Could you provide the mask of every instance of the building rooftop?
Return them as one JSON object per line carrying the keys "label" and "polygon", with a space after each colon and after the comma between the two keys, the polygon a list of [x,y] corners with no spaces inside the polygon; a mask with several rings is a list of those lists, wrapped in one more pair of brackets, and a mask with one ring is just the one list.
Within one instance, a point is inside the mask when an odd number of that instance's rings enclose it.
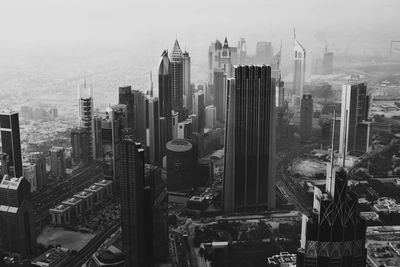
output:
{"label": "building rooftop", "polygon": [[89,187],[84,190],[86,191],[95,192],[99,191],[103,189],[103,187],[95,184],[94,184]]}
{"label": "building rooftop", "polygon": [[68,210],[69,208],[70,210],[70,207],[66,205],[60,204],[55,207],[49,210],[52,211],[63,212]]}
{"label": "building rooftop", "polygon": [[166,146],[167,146],[167,149],[176,152],[185,152],[190,150],[191,148],[192,150],[192,144],[188,141],[181,139],[177,139],[175,140],[169,141]]}
{"label": "building rooftop", "polygon": [[[52,248],[41,255],[32,261],[32,264],[38,266],[53,266],[52,264],[58,264],[62,262],[68,258],[69,254],[67,249],[63,248]],[[59,265],[54,265],[54,266],[58,266]]]}
{"label": "building rooftop", "polygon": [[18,208],[16,207],[1,205],[0,206],[0,212],[3,212],[16,214],[18,212]]}
{"label": "building rooftop", "polygon": [[284,266],[296,266],[294,265],[289,265],[291,264],[295,264],[296,262],[296,254],[290,254],[287,252],[281,252],[280,254],[272,256],[267,258],[268,264],[280,265],[282,266],[281,264],[285,264]]}
{"label": "building rooftop", "polygon": [[92,195],[93,195],[91,192],[83,191],[80,192],[74,195],[74,197],[85,198],[87,198],[91,196]]}
{"label": "building rooftop", "polygon": [[10,189],[13,190],[17,190],[23,178],[23,177],[18,178],[9,176],[10,175],[4,175],[4,176],[1,183],[0,184],[0,188]]}
{"label": "building rooftop", "polygon": [[95,183],[95,185],[102,186],[106,186],[113,183],[111,182],[113,181],[104,179],[100,181]]}
{"label": "building rooftop", "polygon": [[74,205],[82,201],[82,199],[74,197],[70,198],[69,198],[62,202],[63,204],[70,205]]}

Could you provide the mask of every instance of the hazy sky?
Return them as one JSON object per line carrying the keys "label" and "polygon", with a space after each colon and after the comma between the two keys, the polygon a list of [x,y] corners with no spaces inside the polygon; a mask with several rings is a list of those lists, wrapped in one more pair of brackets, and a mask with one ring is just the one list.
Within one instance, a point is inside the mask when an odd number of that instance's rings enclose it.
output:
{"label": "hazy sky", "polygon": [[146,43],[153,40],[159,42],[167,38],[165,45],[169,44],[169,40],[178,37],[186,42],[206,40],[207,44],[211,40],[224,35],[236,37],[242,35],[251,39],[281,38],[292,34],[292,29],[295,25],[299,33],[310,34],[318,30],[337,31],[364,29],[369,30],[379,30],[388,35],[395,35],[397,30],[397,38],[400,38],[398,27],[400,23],[400,0],[240,0],[161,0],[157,1],[99,0],[0,0],[0,41],[4,44],[21,44],[86,43],[91,42],[112,43],[125,42]]}

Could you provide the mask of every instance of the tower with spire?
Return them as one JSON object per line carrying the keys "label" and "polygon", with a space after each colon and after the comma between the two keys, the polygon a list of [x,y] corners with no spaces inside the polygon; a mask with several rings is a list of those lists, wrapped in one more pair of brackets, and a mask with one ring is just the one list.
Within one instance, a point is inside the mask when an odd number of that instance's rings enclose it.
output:
{"label": "tower with spire", "polygon": [[293,61],[294,59],[293,81],[293,91],[294,99],[296,99],[300,100],[303,94],[303,89],[305,77],[306,59],[306,51],[296,38],[296,32],[294,28],[294,56]]}
{"label": "tower with spire", "polygon": [[227,37],[225,37],[225,38],[221,54],[221,64],[224,71],[228,78],[232,77],[232,72],[231,55],[231,51],[230,51],[227,39]]}
{"label": "tower with spire", "polygon": [[172,140],[172,114],[171,116],[172,110],[172,82],[171,84],[172,79],[171,64],[170,60],[168,56],[168,51],[164,50],[161,56],[161,61],[159,66],[158,77],[158,88],[159,106],[160,118],[165,117],[165,129],[160,130],[165,134],[161,136],[162,142],[162,146],[168,141]]}
{"label": "tower with spire", "polygon": [[172,96],[171,101],[172,105],[172,109],[176,112],[180,113],[180,118],[182,114],[181,114],[183,106],[183,57],[184,57],[179,45],[178,40],[176,40],[174,46],[173,50],[171,54],[171,65],[170,63],[171,71],[171,90]]}

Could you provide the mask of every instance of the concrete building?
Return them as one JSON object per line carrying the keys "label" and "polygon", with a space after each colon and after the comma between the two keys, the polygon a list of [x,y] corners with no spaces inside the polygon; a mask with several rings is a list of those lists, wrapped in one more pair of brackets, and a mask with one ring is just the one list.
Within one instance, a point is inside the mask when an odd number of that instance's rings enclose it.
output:
{"label": "concrete building", "polygon": [[37,185],[36,168],[36,164],[32,163],[23,163],[23,176],[30,184],[30,188],[31,192],[33,192],[37,191],[38,187]]}
{"label": "concrete building", "polygon": [[61,147],[52,147],[50,150],[50,158],[51,172],[51,176],[54,178],[60,178],[58,177],[64,178],[66,173],[65,157],[64,155],[65,149]]}
{"label": "concrete building", "polygon": [[178,123],[178,130],[177,139],[182,139],[191,138],[193,131],[193,129],[192,120],[189,119]]}
{"label": "concrete building", "polygon": [[306,59],[306,51],[296,38],[296,34],[294,32],[294,57],[293,62],[294,60],[293,81],[293,95],[294,95],[299,98],[302,97],[303,93],[303,89],[305,77]]}
{"label": "concrete building", "polygon": [[204,112],[205,100],[203,91],[198,91],[193,94],[193,113],[197,116],[198,120],[197,119],[198,124],[196,128],[197,128],[199,133],[202,133],[204,128]]}
{"label": "concrete building", "polygon": [[51,223],[55,225],[65,225],[70,223],[71,219],[71,207],[67,205],[65,205],[59,204],[53,208],[49,209],[49,211],[51,219]]}
{"label": "concrete building", "polygon": [[85,79],[83,86],[81,85],[78,86],[78,93],[79,115],[79,119],[81,127],[85,128],[87,133],[86,137],[87,139],[86,146],[87,144],[88,158],[90,162],[93,158],[93,129],[92,127],[94,111],[93,96],[92,87],[87,85]]}
{"label": "concrete building", "polygon": [[83,206],[83,201],[81,198],[77,198],[73,197],[67,199],[62,202],[62,205],[70,206],[71,207],[71,211],[70,212],[72,217],[78,218],[79,216],[83,214],[84,211]]}
{"label": "concrete building", "polygon": [[171,94],[172,96],[171,89],[172,91],[171,84],[171,72],[170,61],[168,55],[168,53],[165,49],[162,54],[162,59],[160,63],[158,75],[159,77],[158,87],[159,85],[158,94],[160,105],[159,104],[160,112],[160,117],[165,117],[166,123],[165,136],[162,137],[163,143],[160,145],[165,146],[166,142],[172,139],[172,111]]}
{"label": "concrete building", "polygon": [[85,212],[91,209],[92,209],[94,201],[93,200],[93,193],[86,191],[82,191],[72,196],[75,198],[77,198],[82,199],[82,203],[83,211]]}
{"label": "concrete building", "polygon": [[83,190],[85,191],[92,194],[93,196],[93,203],[96,204],[102,202],[104,197],[104,187],[103,187],[99,185],[94,184],[88,187]]}
{"label": "concrete building", "polygon": [[245,211],[252,211],[275,208],[275,144],[275,88],[271,88],[271,67],[263,65],[264,66],[234,66],[235,78],[228,80],[228,93],[227,114],[225,136],[225,147],[223,193],[223,208],[226,213]]}
{"label": "concrete building", "polygon": [[206,105],[205,112],[205,118],[206,116],[205,124],[205,128],[212,129],[214,129],[216,125],[216,118],[217,110],[215,106],[211,105],[207,106]]}
{"label": "concrete building", "polygon": [[208,54],[208,82],[209,84],[213,84],[214,80],[214,69],[216,68],[220,68],[221,66],[221,60],[222,44],[219,40],[215,40],[217,41],[211,43],[209,47]]}
{"label": "concrete building", "polygon": [[78,127],[80,128],[75,128],[71,130],[71,139],[72,153],[71,157],[74,164],[87,164],[89,160],[89,150],[87,140],[88,140],[87,135],[88,134],[87,129],[83,127]]}
{"label": "concrete building", "polygon": [[225,101],[226,95],[226,76],[222,68],[216,68],[214,71],[214,104],[217,110],[216,113],[218,121],[223,122],[225,121],[225,110],[226,99]]}
{"label": "concrete building", "polygon": [[181,113],[183,106],[183,88],[184,74],[183,67],[184,69],[183,61],[183,57],[184,57],[179,45],[178,40],[176,40],[174,46],[171,56],[170,66],[171,68],[171,90],[172,96],[171,100],[172,110]]}
{"label": "concrete building", "polygon": [[60,247],[58,248],[52,248],[48,250],[42,254],[38,257],[34,259],[31,263],[33,266],[42,267],[59,267],[63,266],[67,263],[70,258],[69,254],[68,249]]}
{"label": "concrete building", "polygon": [[159,101],[157,97],[148,97],[146,100],[146,130],[147,134],[146,141],[146,145],[148,149],[149,153],[149,163],[154,165],[161,166],[161,158],[160,135]]}
{"label": "concrete building", "polygon": [[233,67],[231,60],[231,52],[228,43],[227,38],[225,38],[221,53],[221,67],[223,68],[224,72],[228,78],[232,77],[233,74],[232,69],[232,65]]}
{"label": "concrete building", "polygon": [[172,140],[178,138],[178,132],[179,116],[178,118],[179,114],[179,113],[172,111]]}
{"label": "concrete building", "polygon": [[261,65],[263,64],[270,65],[272,61],[273,53],[272,45],[271,42],[259,41],[258,43],[257,41],[256,47],[255,64]]}
{"label": "concrete building", "polygon": [[312,135],[312,131],[313,111],[313,102],[312,95],[310,94],[303,94],[301,102],[300,121],[300,130],[301,138],[304,142],[305,141],[309,140]]}
{"label": "concrete building", "polygon": [[32,152],[28,154],[28,162],[32,164],[35,164],[36,168],[36,177],[37,189],[39,190],[43,188],[43,186],[47,184],[46,162],[46,160],[43,152]]}
{"label": "concrete building", "polygon": [[95,183],[95,185],[100,186],[104,188],[103,195],[104,198],[109,197],[112,195],[113,189],[113,181],[104,179],[100,181]]}
{"label": "concrete building", "polygon": [[186,107],[186,109],[191,110],[192,106],[192,95],[193,93],[191,85],[190,75],[190,67],[191,69],[190,59],[191,59],[188,52],[186,50],[183,54],[183,97],[184,107]]}

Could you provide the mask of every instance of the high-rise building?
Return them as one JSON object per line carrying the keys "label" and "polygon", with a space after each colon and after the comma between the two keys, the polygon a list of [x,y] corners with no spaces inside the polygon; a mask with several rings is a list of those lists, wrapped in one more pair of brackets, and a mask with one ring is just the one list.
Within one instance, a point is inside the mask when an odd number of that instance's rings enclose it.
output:
{"label": "high-rise building", "polygon": [[124,87],[119,87],[119,104],[123,104],[126,105],[127,109],[127,127],[133,129],[131,130],[135,130],[135,125],[134,121],[135,111],[134,113],[135,106],[134,99],[134,95],[132,92],[131,86],[122,86]]}
{"label": "high-rise building", "polygon": [[192,132],[200,133],[199,132],[199,127],[198,129],[199,124],[197,115],[195,114],[190,114],[188,118],[191,122],[192,128]]}
{"label": "high-rise building", "polygon": [[36,173],[37,189],[39,190],[43,188],[43,186],[47,184],[46,162],[45,156],[43,152],[32,152],[28,154],[28,162],[32,164],[35,164],[36,168]]}
{"label": "high-rise building", "polygon": [[15,178],[5,175],[0,184],[0,251],[5,253],[9,256],[21,260],[33,254],[33,251],[36,240],[34,225],[34,219],[33,206],[31,199],[30,185],[23,177]]}
{"label": "high-rise building", "polygon": [[162,54],[162,59],[159,68],[159,84],[158,82],[159,90],[158,94],[160,105],[160,117],[165,117],[166,123],[166,128],[165,132],[166,136],[163,139],[165,143],[162,144],[163,147],[167,142],[172,139],[172,102],[171,98],[172,94],[171,83],[171,74],[170,61],[168,57],[168,53],[165,49]]}
{"label": "high-rise building", "polygon": [[183,81],[184,105],[186,109],[191,110],[192,106],[192,93],[193,93],[190,80],[190,67],[191,69],[190,59],[191,59],[188,52],[186,50],[183,54]]}
{"label": "high-rise building", "polygon": [[171,56],[170,66],[171,68],[171,89],[172,97],[171,101],[172,105],[172,109],[177,112],[181,112],[183,105],[183,84],[184,78],[183,73],[184,75],[183,68],[184,68],[183,61],[183,57],[184,57],[179,45],[178,40],[176,40],[174,46]]}
{"label": "high-rise building", "polygon": [[9,173],[9,157],[7,153],[0,153],[0,177],[2,177],[7,174]]}
{"label": "high-rise building", "polygon": [[193,129],[192,120],[188,119],[186,120],[178,123],[178,131],[177,138],[180,139],[187,139],[191,138],[193,131]]}
{"label": "high-rise building", "polygon": [[228,43],[227,38],[225,38],[224,43],[221,54],[221,66],[223,69],[228,78],[232,77],[232,67],[231,56],[231,52]]}
{"label": "high-rise building", "polygon": [[226,96],[226,86],[225,88],[226,81],[226,77],[222,68],[216,68],[214,71],[214,96],[215,94],[214,100],[214,104],[217,110],[216,114],[217,116],[217,120],[221,122],[225,122],[225,112],[224,103],[226,102],[224,96]]}
{"label": "high-rise building", "polygon": [[93,117],[93,158],[96,159],[101,159],[103,158],[102,139],[102,118],[95,115]]}
{"label": "high-rise building", "polygon": [[273,55],[273,51],[271,42],[269,42],[259,41],[258,43],[257,41],[256,48],[255,63],[258,64],[271,64]]}
{"label": "high-rise building", "polygon": [[309,140],[309,139],[312,135],[312,130],[313,110],[313,102],[312,95],[310,94],[303,94],[301,102],[300,121],[300,131],[301,137],[303,141]]}
{"label": "high-rise building", "polygon": [[178,117],[179,113],[173,111],[172,114],[172,139],[177,139],[178,137],[178,125],[179,121]]}
{"label": "high-rise building", "polygon": [[193,112],[197,117],[198,121],[197,119],[198,124],[196,128],[197,128],[199,133],[202,133],[204,128],[204,111],[205,101],[204,94],[202,91],[198,91],[193,94]]}
{"label": "high-rise building", "polygon": [[351,83],[344,84],[342,90],[342,97],[341,120],[339,150],[343,155],[346,155],[350,152],[356,151],[361,152],[367,152],[369,149],[370,127],[368,120],[369,108],[369,100],[370,98],[367,91],[367,84],[360,82],[349,82]]}
{"label": "high-rise building", "polygon": [[297,267],[322,267],[327,266],[350,267],[362,267],[366,266],[366,223],[360,216],[358,198],[356,193],[348,189],[347,183],[348,183],[346,172],[342,169],[335,168],[331,179],[327,181],[325,193],[318,188],[314,186],[314,196],[313,211],[310,216],[303,215],[301,240],[300,242],[301,246],[297,254]]}
{"label": "high-rise building", "polygon": [[209,79],[207,83],[212,84],[214,80],[214,69],[216,68],[220,68],[221,66],[221,59],[222,43],[218,40],[214,41],[216,42],[212,42],[209,48],[208,55],[208,65]]}
{"label": "high-rise building", "polygon": [[23,176],[29,183],[31,192],[33,192],[37,191],[37,185],[36,168],[36,164],[32,163],[25,162],[24,164],[23,162]]}
{"label": "high-rise building", "polygon": [[125,264],[125,266],[152,266],[147,263],[146,255],[149,251],[146,251],[147,243],[154,241],[146,239],[145,231],[145,224],[151,224],[151,222],[145,222],[145,207],[144,198],[145,174],[144,151],[139,143],[134,142],[132,138],[126,136],[121,142],[119,148],[119,153],[121,157],[120,166],[121,171],[120,180],[121,210],[122,239]]}
{"label": "high-rise building", "polygon": [[306,57],[306,51],[296,38],[296,34],[294,34],[294,62],[293,83],[293,94],[298,97],[301,97],[303,94],[303,89],[305,77]]}
{"label": "high-rise building", "polygon": [[244,38],[240,38],[238,44],[237,51],[238,49],[238,63],[239,65],[243,65],[247,63],[247,46],[246,42]]}
{"label": "high-rise building", "polygon": [[234,67],[235,79],[228,79],[227,106],[227,114],[225,130],[225,151],[223,193],[223,208],[226,213],[241,211],[249,211],[275,208],[275,134],[275,90],[272,86],[271,79],[271,68],[267,66],[238,66]]}
{"label": "high-rise building", "polygon": [[147,132],[146,145],[149,151],[149,163],[157,166],[161,166],[162,161],[161,163],[160,134],[159,101],[157,97],[148,97],[146,100],[146,124]]}
{"label": "high-rise building", "polygon": [[93,158],[93,130],[92,126],[93,120],[94,110],[92,87],[86,85],[86,79],[82,88],[81,84],[78,86],[79,108],[79,119],[81,127],[85,128],[87,132],[86,136],[87,140],[88,159],[90,162]]}
{"label": "high-rise building", "polygon": [[89,157],[88,153],[87,134],[88,134],[86,128],[80,127],[79,128],[75,128],[71,130],[71,141],[72,153],[71,157],[73,162],[76,164],[87,164]]}
{"label": "high-rise building", "polygon": [[51,176],[54,178],[65,177],[66,171],[66,167],[65,158],[64,154],[65,150],[63,147],[52,147],[50,150],[50,158],[51,172]]}
{"label": "high-rise building", "polygon": [[328,74],[332,74],[333,70],[333,52],[328,51],[328,49],[326,46],[324,53],[322,61],[322,74],[326,75]]}
{"label": "high-rise building", "polygon": [[205,128],[211,129],[215,128],[216,122],[216,115],[217,111],[215,106],[209,105],[210,106],[206,106],[205,111],[205,118],[206,116],[205,124]]}
{"label": "high-rise building", "polygon": [[2,151],[8,155],[9,162],[8,163],[8,170],[12,169],[14,173],[7,173],[12,174],[17,177],[22,177],[22,162],[21,149],[20,138],[19,117],[17,112],[10,112],[8,113],[0,113],[0,131],[1,135]]}
{"label": "high-rise building", "polygon": [[146,142],[146,123],[144,113],[145,115],[145,101],[146,97],[144,93],[138,90],[132,90],[132,93],[134,97],[134,123],[133,132],[135,140],[139,142],[144,143]]}

